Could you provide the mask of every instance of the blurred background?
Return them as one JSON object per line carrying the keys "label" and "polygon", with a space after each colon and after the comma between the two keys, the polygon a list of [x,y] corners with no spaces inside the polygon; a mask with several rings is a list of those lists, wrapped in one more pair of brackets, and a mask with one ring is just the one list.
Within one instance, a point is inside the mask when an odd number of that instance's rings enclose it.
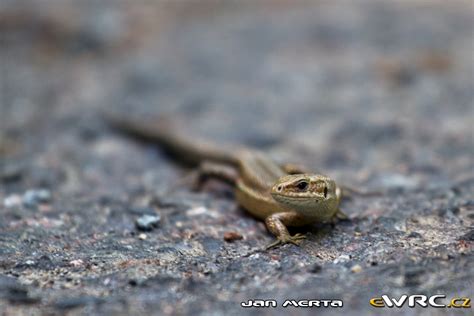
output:
{"label": "blurred background", "polygon": [[[295,279],[284,280],[279,290],[269,286],[278,281],[230,280],[220,263],[206,266],[213,256],[225,256],[207,239],[197,273],[223,274],[204,287],[209,296],[197,301],[190,284],[184,286],[190,297],[172,297],[171,302],[194,301],[184,309],[139,296],[130,298],[128,309],[138,306],[149,312],[156,307],[169,314],[203,308],[206,301],[211,308],[238,308],[237,301],[249,298],[250,293],[272,297],[295,293],[292,287],[320,297],[321,287],[304,285],[293,269],[298,262],[321,265],[334,264],[317,282],[332,284],[336,272],[348,285],[330,293],[344,296],[356,311],[366,310],[366,297],[362,302],[350,288],[385,289],[384,271],[374,270],[381,278],[346,279],[351,270],[346,257],[374,268],[380,263],[397,263],[390,288],[435,290],[435,284],[419,280],[419,273],[405,275],[404,260],[414,257],[418,263],[428,258],[471,254],[472,242],[472,199],[474,115],[473,1],[214,1],[33,1],[0,1],[0,202],[0,273],[14,277],[26,288],[26,299],[47,288],[40,300],[66,309],[97,304],[97,297],[109,297],[112,288],[128,289],[138,272],[121,261],[155,259],[156,247],[164,244],[172,248],[187,238],[164,229],[155,233],[146,248],[120,249],[133,238],[135,207],[148,207],[156,192],[170,184],[182,172],[155,148],[130,140],[107,127],[100,114],[104,109],[145,120],[165,115],[176,120],[183,131],[224,144],[243,144],[268,151],[276,160],[302,163],[350,185],[401,193],[385,200],[355,201],[345,209],[352,216],[363,213],[359,226],[344,226],[333,235],[323,237],[327,244],[289,255],[289,264],[278,269],[295,274]],[[262,226],[234,211],[235,222],[225,227],[246,233],[254,227],[256,235],[244,235],[245,247],[252,247],[270,240]],[[177,274],[195,269],[188,253],[167,266]],[[69,281],[51,272],[61,264],[79,269],[77,281]],[[222,222],[231,221],[227,210],[213,215],[216,222],[208,221],[203,231],[217,229]],[[410,226],[425,238],[414,245],[406,239],[409,250],[403,250],[398,242],[412,233]],[[163,277],[169,270],[153,270],[144,262],[131,264],[146,271],[143,276]],[[352,246],[354,231],[373,238],[361,247]],[[444,289],[469,289],[469,285],[447,277]],[[247,275],[246,270],[270,271],[274,268],[243,265],[232,273]],[[59,291],[69,285],[73,301],[65,303]],[[87,264],[103,263],[103,269],[91,272]],[[173,203],[186,204],[192,196],[176,197]],[[412,217],[426,218],[433,212],[432,221],[411,222]],[[212,194],[203,196],[198,204],[215,200]],[[221,293],[220,284],[228,283],[233,290]],[[472,265],[463,279],[472,279]],[[241,282],[251,290],[236,290]],[[441,209],[449,217],[437,218]],[[465,265],[460,258],[452,267]],[[178,277],[169,288],[184,280]],[[85,281],[93,274],[97,281]],[[71,251],[62,251],[67,243]],[[28,246],[18,241],[30,240]],[[19,306],[7,310],[18,312]]]}
{"label": "blurred background", "polygon": [[443,166],[435,175],[452,176],[473,165],[463,153],[472,146],[472,3],[468,1],[402,1],[388,5],[371,1],[333,3],[329,1],[177,1],[80,1],[3,1],[0,8],[2,76],[1,105],[3,137],[30,148],[42,140],[51,145],[72,132],[87,133],[98,128],[97,110],[118,108],[131,115],[157,115],[166,112],[187,120],[185,126],[213,139],[268,147],[287,140],[292,150],[311,151],[313,167],[341,169],[348,165],[360,168],[402,168],[407,161],[412,161],[419,169],[430,170],[437,161]]}

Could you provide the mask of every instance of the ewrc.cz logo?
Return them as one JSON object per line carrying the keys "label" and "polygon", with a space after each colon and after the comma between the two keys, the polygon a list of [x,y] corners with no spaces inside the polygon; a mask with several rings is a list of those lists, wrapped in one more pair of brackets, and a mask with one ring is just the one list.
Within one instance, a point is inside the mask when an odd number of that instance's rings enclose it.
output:
{"label": "ewrc.cz logo", "polygon": [[471,302],[470,298],[464,297],[457,297],[450,300],[448,304],[443,303],[443,299],[445,299],[447,295],[440,294],[438,295],[433,295],[429,297],[425,295],[403,295],[398,299],[391,298],[387,295],[370,299],[370,304],[374,307],[381,308],[386,307],[391,308],[395,307],[399,308],[403,307],[406,302],[408,307],[413,308],[417,305],[426,308],[426,307],[445,308],[471,308]]}

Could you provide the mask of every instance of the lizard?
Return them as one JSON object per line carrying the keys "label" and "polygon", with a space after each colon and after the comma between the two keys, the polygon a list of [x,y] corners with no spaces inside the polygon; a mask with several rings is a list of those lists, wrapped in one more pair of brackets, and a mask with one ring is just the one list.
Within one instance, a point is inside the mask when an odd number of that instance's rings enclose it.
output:
{"label": "lizard", "polygon": [[115,114],[107,113],[105,118],[109,125],[124,133],[161,145],[166,151],[175,157],[187,163],[198,167],[199,178],[216,177],[233,185],[237,203],[253,216],[265,222],[266,227],[277,239],[265,248],[268,249],[288,243],[299,245],[306,236],[300,233],[291,236],[287,227],[297,227],[319,222],[327,222],[348,218],[339,208],[342,195],[342,190],[333,179],[323,174],[309,172],[305,167],[294,164],[279,164],[262,151],[245,147],[239,148],[228,148],[195,139],[187,138],[179,133],[177,129],[169,126],[169,122],[163,119],[156,121],[143,121]]}

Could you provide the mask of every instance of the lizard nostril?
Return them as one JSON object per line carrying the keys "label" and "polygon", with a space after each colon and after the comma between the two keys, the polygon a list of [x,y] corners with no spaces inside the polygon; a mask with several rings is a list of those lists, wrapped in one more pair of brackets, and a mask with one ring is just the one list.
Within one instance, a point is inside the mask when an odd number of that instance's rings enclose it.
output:
{"label": "lizard nostril", "polygon": [[281,185],[277,187],[277,191],[281,191],[282,190],[282,186]]}
{"label": "lizard nostril", "polygon": [[328,191],[328,190],[326,186],[324,188],[324,196],[326,199]]}

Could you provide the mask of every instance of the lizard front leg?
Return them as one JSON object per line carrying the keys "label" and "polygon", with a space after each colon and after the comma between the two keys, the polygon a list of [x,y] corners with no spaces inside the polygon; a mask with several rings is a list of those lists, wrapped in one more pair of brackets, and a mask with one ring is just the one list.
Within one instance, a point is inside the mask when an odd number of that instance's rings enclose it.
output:
{"label": "lizard front leg", "polygon": [[[349,216],[343,212],[339,207],[337,211],[332,218],[332,223],[334,224],[341,220],[349,220]],[[342,189],[338,186],[336,186],[335,192],[337,200],[337,204],[339,205],[342,199]]]}
{"label": "lizard front leg", "polygon": [[286,226],[289,225],[295,225],[302,223],[302,219],[301,216],[294,212],[283,212],[279,213],[276,213],[269,216],[265,219],[265,223],[268,229],[271,233],[277,237],[277,240],[266,247],[266,249],[272,248],[281,244],[291,243],[299,246],[301,240],[306,238],[306,236],[302,234],[297,234],[293,236],[290,235]]}

